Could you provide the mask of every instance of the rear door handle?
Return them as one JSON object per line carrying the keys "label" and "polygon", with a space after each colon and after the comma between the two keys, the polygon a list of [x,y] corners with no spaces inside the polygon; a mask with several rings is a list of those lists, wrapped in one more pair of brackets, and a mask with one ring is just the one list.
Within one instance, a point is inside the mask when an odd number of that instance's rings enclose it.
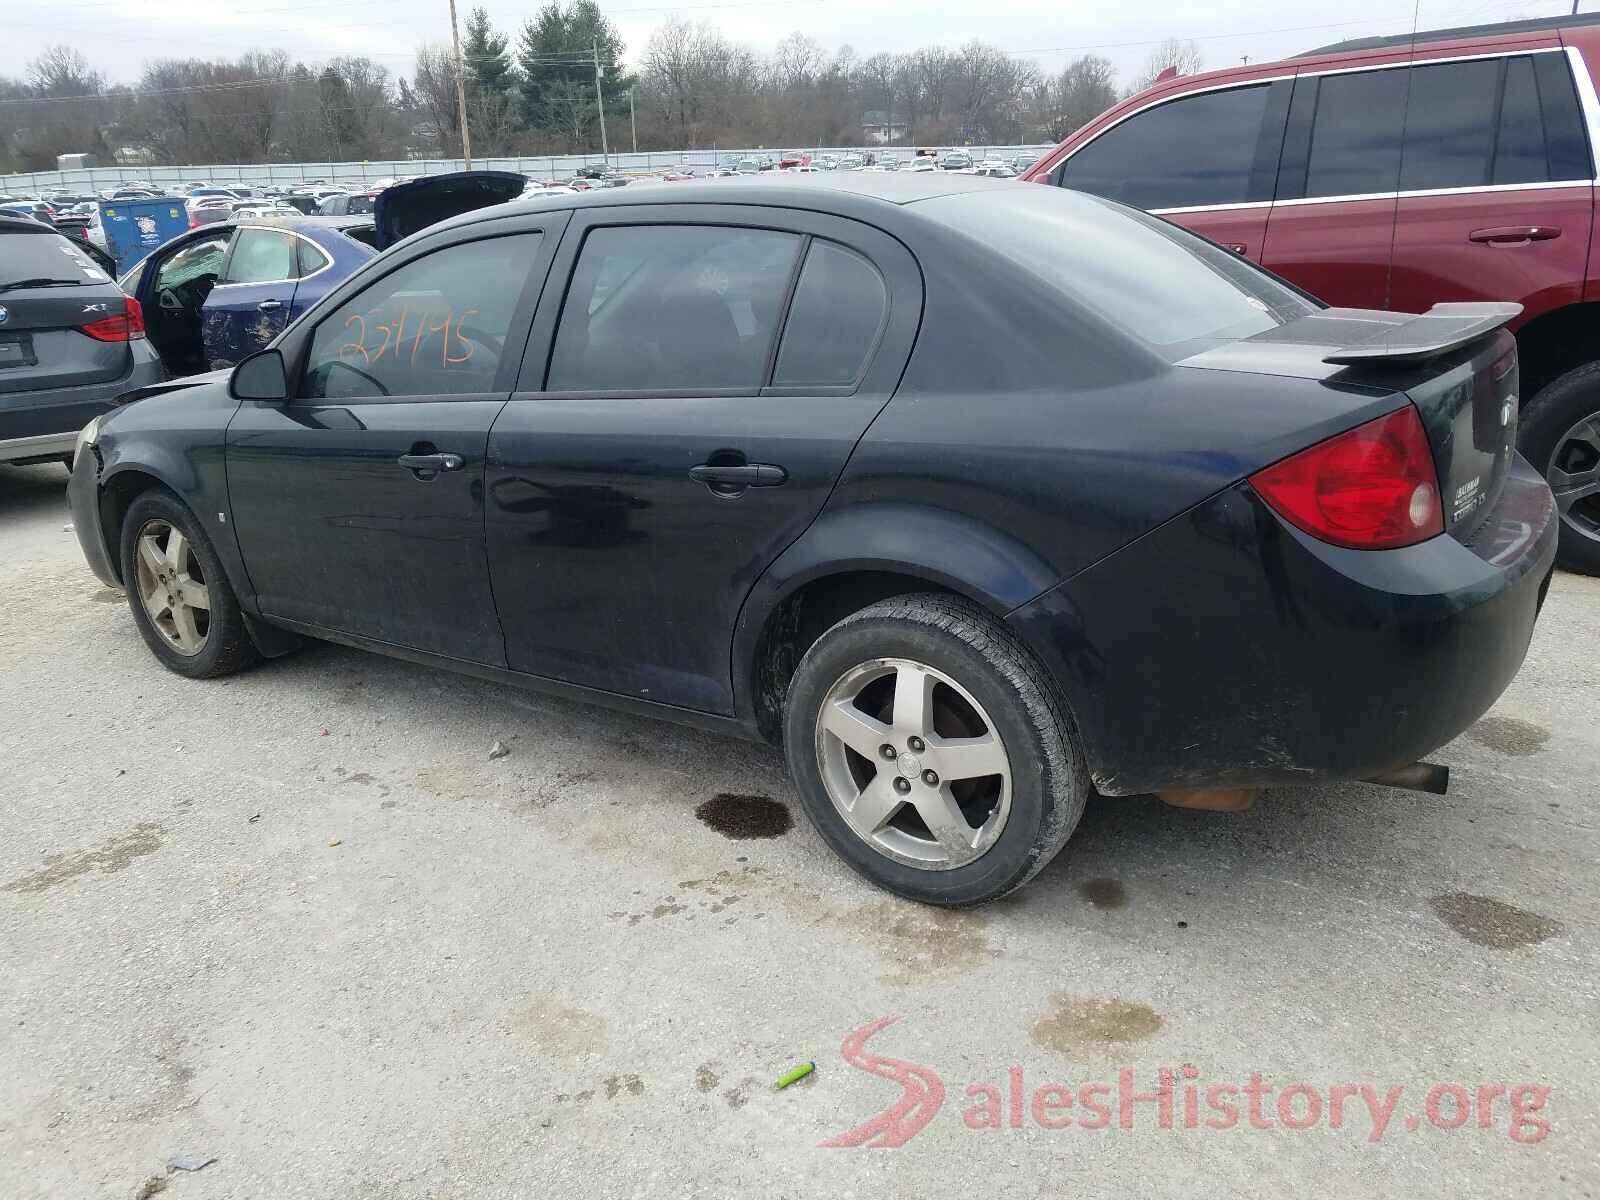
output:
{"label": "rear door handle", "polygon": [[266,312],[275,311],[283,307],[283,301],[276,299],[268,299],[258,303],[258,311]]}
{"label": "rear door handle", "polygon": [[399,465],[414,472],[431,474],[443,471],[459,471],[465,463],[460,455],[444,453],[430,453],[428,454],[405,454],[398,458]]}
{"label": "rear door handle", "polygon": [[785,468],[769,464],[739,464],[723,465],[702,464],[689,468],[689,478],[705,484],[727,488],[764,487],[777,486],[785,483],[788,477]]}
{"label": "rear door handle", "polygon": [[1479,243],[1492,244],[1510,244],[1519,245],[1534,241],[1550,240],[1561,236],[1561,228],[1552,226],[1515,226],[1511,227],[1494,227],[1475,230],[1469,233],[1469,240]]}

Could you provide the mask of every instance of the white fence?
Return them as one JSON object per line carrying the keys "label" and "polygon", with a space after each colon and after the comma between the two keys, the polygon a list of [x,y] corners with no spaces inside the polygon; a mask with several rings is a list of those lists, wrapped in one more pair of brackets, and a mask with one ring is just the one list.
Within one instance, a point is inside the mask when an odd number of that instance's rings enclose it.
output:
{"label": "white fence", "polygon": [[[169,186],[188,181],[266,185],[290,185],[313,180],[345,185],[394,176],[447,173],[464,169],[461,159],[390,160],[386,161],[170,166],[116,166],[0,175],[0,192],[97,191],[132,182]],[[784,151],[769,149],[706,150],[674,151],[577,155],[474,158],[474,168],[516,171],[540,179],[570,178],[579,168],[604,163],[628,173],[688,166],[699,168],[730,165],[745,157],[777,156]],[[976,160],[1043,154],[1050,147],[1040,145],[960,146]],[[855,154],[908,159],[915,152],[911,147],[819,147],[803,151],[814,156]]]}

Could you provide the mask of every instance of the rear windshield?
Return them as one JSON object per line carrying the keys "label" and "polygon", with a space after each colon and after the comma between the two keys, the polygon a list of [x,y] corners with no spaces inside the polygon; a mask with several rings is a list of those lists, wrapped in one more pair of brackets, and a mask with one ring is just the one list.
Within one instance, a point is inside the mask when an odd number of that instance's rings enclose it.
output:
{"label": "rear windshield", "polygon": [[1167,359],[1175,362],[1219,341],[1250,337],[1316,311],[1318,305],[1241,257],[1159,218],[1083,193],[1023,184],[925,200],[915,204],[915,210],[978,239],[990,250],[1038,276]]}
{"label": "rear windshield", "polygon": [[31,279],[69,280],[85,284],[108,282],[108,276],[84,253],[72,245],[68,239],[57,233],[12,232],[0,228],[0,285]]}

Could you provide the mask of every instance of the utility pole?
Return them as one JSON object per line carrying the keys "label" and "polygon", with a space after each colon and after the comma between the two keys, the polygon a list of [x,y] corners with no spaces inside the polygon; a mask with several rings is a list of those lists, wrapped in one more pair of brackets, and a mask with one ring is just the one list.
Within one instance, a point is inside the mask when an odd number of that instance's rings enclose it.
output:
{"label": "utility pole", "polygon": [[464,167],[468,172],[473,169],[464,85],[464,67],[462,58],[457,24],[455,0],[449,0],[449,6],[455,62],[456,88],[458,107],[458,119],[460,124]]}
{"label": "utility pole", "polygon": [[637,137],[636,120],[634,102],[634,89],[630,88],[628,95],[629,99],[630,123],[632,150],[637,155]]}
{"label": "utility pole", "polygon": [[602,151],[604,164],[609,168],[609,153],[606,130],[600,61],[598,55],[598,43],[596,37],[593,42],[593,51],[597,96],[597,103],[602,143]]}

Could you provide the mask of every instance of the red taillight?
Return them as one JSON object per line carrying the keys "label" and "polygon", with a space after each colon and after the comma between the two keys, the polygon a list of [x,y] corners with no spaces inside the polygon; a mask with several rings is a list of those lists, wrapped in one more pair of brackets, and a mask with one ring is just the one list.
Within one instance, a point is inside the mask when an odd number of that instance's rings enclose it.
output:
{"label": "red taillight", "polygon": [[123,312],[109,315],[93,322],[79,327],[79,331],[97,340],[109,342],[123,342],[146,337],[145,324],[140,304],[136,299],[129,297],[123,301],[125,307]]}
{"label": "red taillight", "polygon": [[1363,424],[1298,453],[1250,476],[1251,484],[1280,516],[1310,535],[1332,544],[1357,549],[1385,549],[1413,544],[1442,533],[1444,528],[1436,471],[1426,434],[1417,410],[1410,406]]}

